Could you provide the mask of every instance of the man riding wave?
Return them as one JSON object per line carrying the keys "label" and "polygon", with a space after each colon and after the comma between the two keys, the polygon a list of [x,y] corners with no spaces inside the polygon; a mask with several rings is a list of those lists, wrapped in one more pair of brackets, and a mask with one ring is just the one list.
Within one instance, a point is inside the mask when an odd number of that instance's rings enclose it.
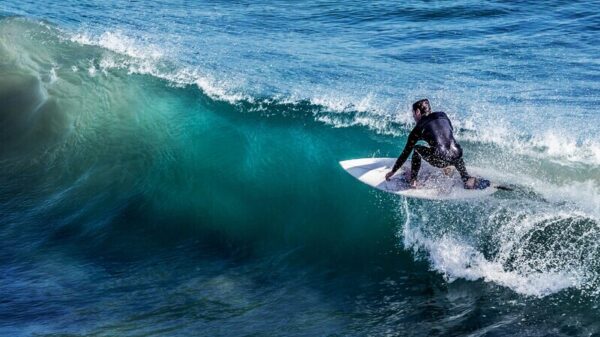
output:
{"label": "man riding wave", "polygon": [[[463,153],[462,149],[454,138],[452,125],[447,115],[443,112],[431,112],[430,102],[426,99],[422,99],[414,103],[412,107],[413,116],[416,124],[410,133],[406,144],[391,171],[386,174],[386,180],[389,180],[405,162],[410,154],[414,151],[412,158],[409,182],[412,188],[417,188],[417,178],[421,165],[421,160],[423,159],[433,166],[444,169],[444,172],[448,174],[453,166],[457,169],[460,175],[466,189],[471,189],[476,188],[477,180],[469,175],[467,171],[462,157]],[[416,145],[419,140],[423,140],[430,146]]]}

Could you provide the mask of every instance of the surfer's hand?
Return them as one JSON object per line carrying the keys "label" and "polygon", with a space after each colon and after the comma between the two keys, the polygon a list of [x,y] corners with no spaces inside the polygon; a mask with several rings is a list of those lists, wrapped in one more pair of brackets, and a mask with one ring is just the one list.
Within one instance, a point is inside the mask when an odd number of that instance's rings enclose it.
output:
{"label": "surfer's hand", "polygon": [[393,171],[388,172],[385,176],[385,178],[388,182],[390,179],[395,173],[394,171]]}

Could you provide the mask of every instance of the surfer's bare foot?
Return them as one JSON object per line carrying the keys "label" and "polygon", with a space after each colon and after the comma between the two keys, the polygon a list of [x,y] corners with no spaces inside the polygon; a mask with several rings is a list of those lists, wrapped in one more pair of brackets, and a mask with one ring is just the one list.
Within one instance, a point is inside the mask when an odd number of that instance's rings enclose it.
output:
{"label": "surfer's bare foot", "polygon": [[464,186],[465,189],[474,189],[475,187],[476,179],[477,178],[471,177],[465,181]]}
{"label": "surfer's bare foot", "polygon": [[450,176],[453,172],[453,168],[452,166],[448,166],[442,169],[445,176]]}

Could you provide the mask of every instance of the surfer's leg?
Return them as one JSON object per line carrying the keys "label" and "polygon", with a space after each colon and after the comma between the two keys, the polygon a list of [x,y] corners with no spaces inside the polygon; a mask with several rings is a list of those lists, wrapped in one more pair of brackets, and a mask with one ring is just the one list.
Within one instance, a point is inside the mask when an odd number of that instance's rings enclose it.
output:
{"label": "surfer's leg", "polygon": [[475,177],[471,177],[468,173],[465,166],[464,162],[462,158],[460,158],[454,162],[454,166],[456,167],[460,174],[462,180],[466,189],[471,189],[475,188],[477,183],[477,179]]}
{"label": "surfer's leg", "polygon": [[467,171],[463,160],[462,158],[461,158],[457,160],[452,164],[455,166],[459,173],[463,182],[466,182],[470,177],[470,176]]}
{"label": "surfer's leg", "polygon": [[467,168],[465,167],[465,163],[461,158],[454,162],[454,166],[460,175],[460,179],[464,182],[462,183],[466,183],[471,177],[467,171]]}
{"label": "surfer's leg", "polygon": [[410,183],[416,181],[421,165],[421,159],[420,148],[424,148],[424,146],[416,145],[413,152],[411,163],[411,168]]}
{"label": "surfer's leg", "polygon": [[411,182],[416,181],[418,173],[420,169],[421,165],[421,160],[423,159],[433,166],[436,167],[443,168],[448,166],[452,164],[444,160],[435,155],[435,153],[433,149],[429,147],[420,145],[415,145],[412,159],[411,172]]}
{"label": "surfer's leg", "polygon": [[444,168],[453,164],[435,154],[435,152],[432,148],[419,145],[414,146],[414,152],[419,154],[423,159],[431,165],[438,168]]}

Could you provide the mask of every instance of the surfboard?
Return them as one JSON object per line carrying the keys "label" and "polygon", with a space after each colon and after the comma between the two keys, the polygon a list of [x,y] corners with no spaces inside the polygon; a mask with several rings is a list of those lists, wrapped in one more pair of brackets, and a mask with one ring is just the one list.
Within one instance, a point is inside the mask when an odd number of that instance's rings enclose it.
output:
{"label": "surfboard", "polygon": [[[410,172],[410,159],[403,165],[389,181],[386,181],[385,176],[391,169],[395,163],[396,158],[364,158],[360,159],[347,160],[339,162],[343,169],[362,182],[383,191],[407,197],[434,200],[445,200],[479,198],[487,196],[497,191],[497,187],[493,184],[484,189],[465,189],[459,174],[454,167],[449,175],[445,175],[442,169],[434,167],[423,161],[419,173],[417,182],[418,184],[417,188],[411,188],[407,178]],[[480,169],[468,165],[469,174],[476,177],[481,177],[478,173]]]}

